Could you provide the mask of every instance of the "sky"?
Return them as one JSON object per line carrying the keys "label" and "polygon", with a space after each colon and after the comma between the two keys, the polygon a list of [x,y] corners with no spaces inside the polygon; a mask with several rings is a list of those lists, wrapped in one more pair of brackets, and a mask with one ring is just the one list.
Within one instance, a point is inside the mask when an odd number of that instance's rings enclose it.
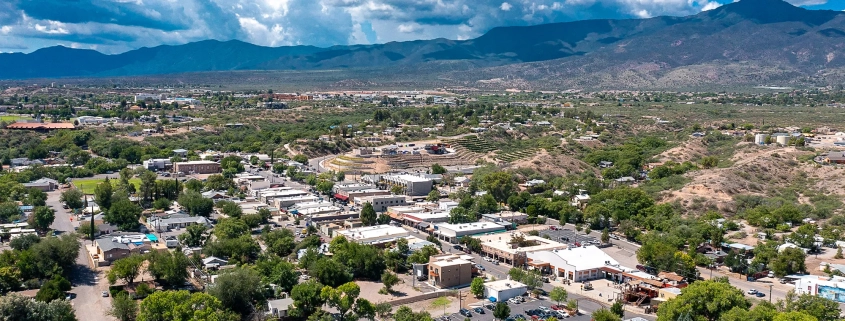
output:
{"label": "sky", "polygon": [[[0,52],[31,52],[41,48],[59,45],[75,48],[92,49],[111,54],[144,47],[181,44],[210,39],[225,41],[234,39],[265,46],[312,45],[322,47],[352,44],[368,44],[425,39],[444,38],[460,40],[474,38],[497,26],[516,26],[599,18],[644,18],[664,15],[683,16],[713,9],[732,0],[0,0]],[[792,4],[811,9],[845,10],[845,0],[786,0]]]}

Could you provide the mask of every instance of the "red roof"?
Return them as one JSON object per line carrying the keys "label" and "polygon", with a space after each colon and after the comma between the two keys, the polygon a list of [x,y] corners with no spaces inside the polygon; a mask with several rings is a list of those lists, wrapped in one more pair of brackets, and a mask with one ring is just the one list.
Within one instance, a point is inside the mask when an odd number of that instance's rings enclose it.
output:
{"label": "red roof", "polygon": [[339,200],[343,201],[347,201],[348,200],[348,196],[340,194],[334,194],[334,197]]}
{"label": "red roof", "polygon": [[60,129],[75,129],[74,125],[70,123],[33,123],[21,122],[17,122],[7,126],[7,129],[28,129],[32,130],[43,129],[47,130]]}

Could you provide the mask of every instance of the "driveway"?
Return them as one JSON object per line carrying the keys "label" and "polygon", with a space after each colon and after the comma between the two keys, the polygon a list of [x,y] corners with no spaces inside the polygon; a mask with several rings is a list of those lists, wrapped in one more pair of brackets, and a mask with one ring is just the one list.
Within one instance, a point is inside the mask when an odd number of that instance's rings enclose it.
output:
{"label": "driveway", "polygon": [[[80,241],[80,250],[76,264],[71,272],[70,279],[72,283],[73,287],[71,291],[75,296],[71,302],[74,307],[76,316],[78,320],[116,320],[104,313],[111,307],[111,302],[110,298],[101,296],[101,291],[108,291],[108,283],[102,273],[92,269],[88,258],[87,251]],[[46,204],[56,210],[56,216],[51,228],[62,233],[69,233],[74,231],[73,224],[70,220],[71,216],[67,210],[63,209],[60,200],[59,202],[61,190],[48,193],[48,197]]]}

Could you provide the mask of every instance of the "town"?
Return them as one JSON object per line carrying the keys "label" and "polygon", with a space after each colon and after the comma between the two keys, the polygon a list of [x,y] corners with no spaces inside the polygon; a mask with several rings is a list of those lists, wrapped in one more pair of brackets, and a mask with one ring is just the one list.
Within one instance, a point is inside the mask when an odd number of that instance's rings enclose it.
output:
{"label": "town", "polygon": [[194,89],[138,92],[48,85],[27,96],[31,88],[8,88],[0,98],[2,127],[0,191],[3,251],[0,307],[35,299],[34,309],[63,309],[80,320],[156,320],[162,310],[186,315],[173,320],[206,320],[195,315],[217,315],[216,319],[413,320],[672,320],[705,316],[710,320],[756,317],[838,320],[845,300],[845,271],[841,177],[845,134],[836,129],[839,113],[818,122],[813,114],[835,109],[845,100],[841,91],[764,94],[708,94],[645,92],[471,93],[456,91],[278,94],[271,91],[213,92]]}

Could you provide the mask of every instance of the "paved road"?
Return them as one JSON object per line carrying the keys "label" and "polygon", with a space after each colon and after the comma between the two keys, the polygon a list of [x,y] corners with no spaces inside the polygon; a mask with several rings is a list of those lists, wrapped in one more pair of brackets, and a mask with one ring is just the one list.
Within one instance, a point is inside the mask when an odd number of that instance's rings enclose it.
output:
{"label": "paved road", "polygon": [[[86,250],[84,246],[80,242],[80,250],[76,265],[71,273],[71,281],[73,285],[71,292],[76,296],[72,301],[75,309],[75,313],[78,320],[113,320],[115,319],[104,314],[110,308],[111,304],[110,298],[105,298],[101,296],[101,292],[108,290],[108,283],[103,275],[91,269]],[[63,209],[59,200],[61,191],[48,192],[48,197],[46,204],[56,210],[56,216],[51,228],[66,233],[74,231],[73,224],[70,220],[71,216],[67,210]]]}

